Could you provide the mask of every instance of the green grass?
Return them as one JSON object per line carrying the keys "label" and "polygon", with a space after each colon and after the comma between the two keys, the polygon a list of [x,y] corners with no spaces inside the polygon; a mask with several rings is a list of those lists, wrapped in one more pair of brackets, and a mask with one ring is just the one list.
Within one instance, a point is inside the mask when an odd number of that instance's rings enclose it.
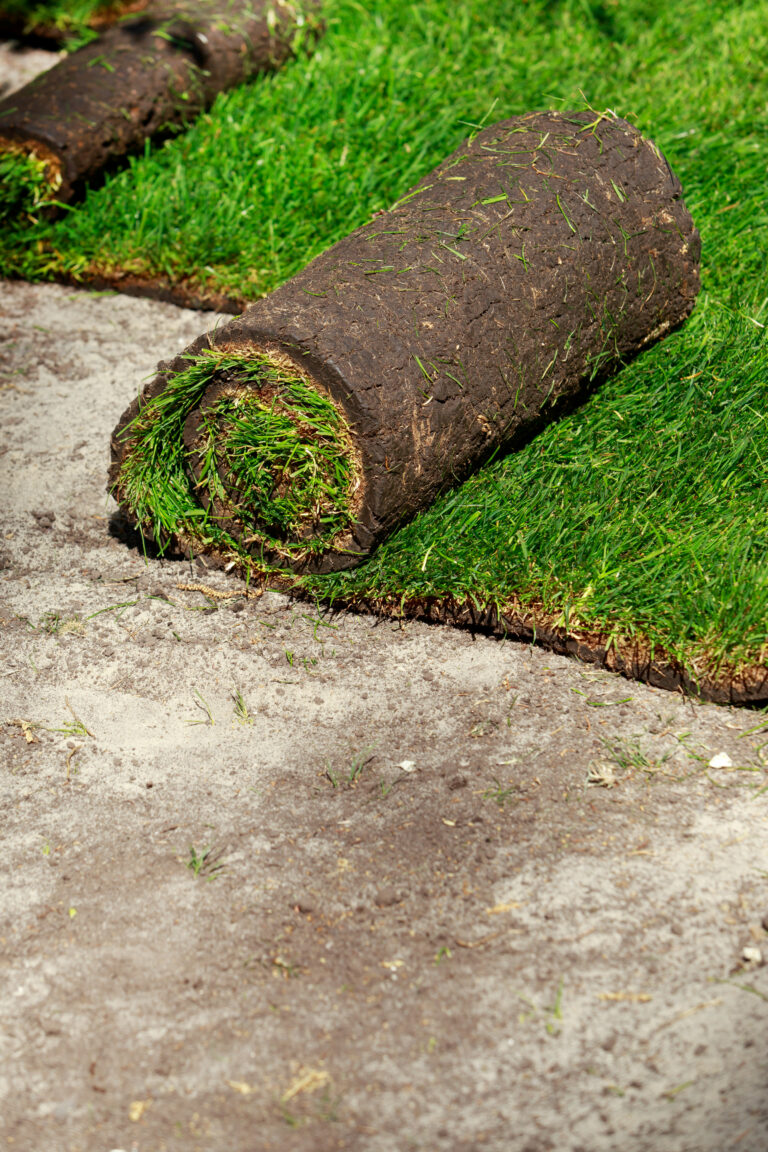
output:
{"label": "green grass", "polygon": [[571,626],[642,638],[675,654],[693,671],[761,662],[765,657],[768,590],[766,344],[768,288],[764,194],[768,140],[768,3],[718,0],[509,2],[505,0],[329,1],[328,34],[315,54],[258,83],[226,94],[189,132],[147,150],[57,223],[6,230],[0,244],[0,269],[31,278],[64,275],[76,278],[123,269],[251,299],[271,289],[334,241],[395,200],[476,125],[537,108],[590,106],[615,110],[656,141],[673,164],[703,238],[703,291],[691,322],[615,376],[583,409],[548,429],[523,451],[491,465],[396,535],[365,565],[353,572],[304,582],[308,591],[339,597],[451,597],[501,605],[512,600]]}
{"label": "green grass", "polygon": [[[297,370],[263,355],[243,355],[211,350],[190,360],[188,369],[176,374],[162,394],[147,402],[121,435],[130,449],[121,470],[117,494],[134,512],[142,529],[161,545],[174,535],[182,537],[198,551],[214,548],[241,560],[260,557],[265,550],[293,560],[328,547],[353,523],[352,504],[356,474],[347,425],[333,402],[313,388]],[[197,465],[192,476],[183,439],[185,420],[195,411]],[[218,383],[223,390],[205,409],[197,409],[207,390]]]}
{"label": "green grass", "polygon": [[689,669],[717,669],[721,662],[748,663],[764,659],[768,616],[768,428],[765,421],[768,374],[764,330],[728,311],[712,297],[705,297],[686,329],[663,342],[613,379],[580,411],[546,430],[528,448],[488,467],[441,500],[382,547],[364,569],[314,582],[316,591],[350,598],[374,594],[394,598],[452,597],[502,605],[514,599],[573,629],[602,629],[621,639],[643,637],[677,655]]}
{"label": "green grass", "polygon": [[0,153],[0,227],[18,220],[33,221],[36,210],[56,191],[47,174],[47,164],[36,156],[24,152],[9,151]]}

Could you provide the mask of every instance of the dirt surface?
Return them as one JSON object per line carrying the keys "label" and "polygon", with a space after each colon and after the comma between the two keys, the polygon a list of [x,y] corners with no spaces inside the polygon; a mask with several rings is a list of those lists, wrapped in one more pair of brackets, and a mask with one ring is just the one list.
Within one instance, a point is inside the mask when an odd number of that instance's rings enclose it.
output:
{"label": "dirt surface", "polygon": [[[768,1138],[766,1007],[768,972],[742,950],[768,947],[768,793],[756,713],[699,704],[534,649],[446,628],[326,614],[273,593],[248,599],[240,582],[183,561],[146,560],[121,539],[104,494],[109,431],[156,361],[188,343],[205,318],[167,304],[8,283],[0,287],[4,342],[0,399],[3,416],[0,729],[3,819],[0,1139],[23,1150],[362,1149],[670,1150],[764,1152]],[[716,753],[728,753],[734,768],[706,768]]]}

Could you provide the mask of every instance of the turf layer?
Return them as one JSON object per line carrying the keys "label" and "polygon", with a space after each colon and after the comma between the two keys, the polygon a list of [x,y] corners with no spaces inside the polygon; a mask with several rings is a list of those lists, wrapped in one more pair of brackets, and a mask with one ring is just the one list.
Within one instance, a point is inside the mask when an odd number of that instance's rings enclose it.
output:
{"label": "turf layer", "polygon": [[448,616],[464,603],[498,610],[486,618],[493,625],[503,613],[528,621],[529,630],[563,642],[567,633],[602,649],[614,644],[623,661],[679,663],[675,676],[719,699],[733,678],[750,680],[749,691],[740,683],[733,696],[765,697],[764,674],[753,666],[765,664],[768,611],[768,432],[765,400],[768,372],[763,330],[709,298],[701,303],[687,327],[633,363],[578,412],[546,430],[527,448],[491,465],[439,501],[387,543],[363,569],[312,581],[312,589],[324,598],[367,601],[381,598],[391,607],[404,600],[413,612],[449,600]]}
{"label": "turf layer", "polygon": [[226,94],[188,133],[146,153],[56,224],[7,231],[0,243],[0,271],[30,277],[157,279],[196,292],[253,298],[280,283],[319,251],[391,202],[460,141],[470,126],[550,105],[610,107],[657,141],[679,175],[703,241],[703,293],[689,325],[628,367],[579,412],[546,431],[521,453],[495,463],[398,534],[355,573],[306,581],[304,590],[330,598],[420,604],[426,599],[512,606],[532,620],[668,653],[692,678],[727,683],[731,675],[766,666],[766,384],[768,365],[764,338],[768,298],[764,195],[768,110],[768,6],[765,2],[591,3],[587,0],[510,5],[504,0],[355,3],[330,0],[328,36],[317,54],[260,83]]}
{"label": "turf layer", "polygon": [[47,177],[47,164],[28,152],[12,152],[0,152],[0,226],[7,226],[9,222],[21,219],[32,219],[34,213],[45,200],[54,194],[55,190]]}

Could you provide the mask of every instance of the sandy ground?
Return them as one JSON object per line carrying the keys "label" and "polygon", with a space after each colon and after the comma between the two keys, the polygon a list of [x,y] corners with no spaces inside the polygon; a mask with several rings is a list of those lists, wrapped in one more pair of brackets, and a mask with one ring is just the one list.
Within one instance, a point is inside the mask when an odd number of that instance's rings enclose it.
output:
{"label": "sandy ground", "polygon": [[[167,305],[50,287],[0,285],[3,318],[1,487],[4,512],[0,580],[2,806],[0,1137],[18,1149],[407,1149],[764,1150],[768,1141],[766,1005],[768,970],[742,959],[745,946],[765,951],[768,904],[768,796],[757,713],[702,705],[532,649],[443,628],[327,614],[274,593],[247,599],[239,582],[182,561],[146,560],[122,540],[104,489],[110,428],[155,361],[185,343],[211,319]],[[734,769],[707,769],[714,753],[729,753]]]}
{"label": "sandy ground", "polygon": [[[181,347],[214,319],[163,304],[52,287],[0,284],[0,493],[0,752],[3,863],[0,888],[0,1143],[23,1152],[159,1152],[359,1149],[527,1152],[764,1152],[768,1144],[768,968],[768,780],[757,713],[698,704],[529,648],[449,629],[327,614],[274,593],[248,599],[240,582],[185,562],[144,558],[122,538],[106,488],[108,433],[154,363]],[[707,768],[719,752],[731,757],[731,768]]]}
{"label": "sandy ground", "polygon": [[23,47],[17,44],[0,42],[0,97],[3,97],[31,80],[42,71],[46,70],[55,64],[60,57],[58,52]]}

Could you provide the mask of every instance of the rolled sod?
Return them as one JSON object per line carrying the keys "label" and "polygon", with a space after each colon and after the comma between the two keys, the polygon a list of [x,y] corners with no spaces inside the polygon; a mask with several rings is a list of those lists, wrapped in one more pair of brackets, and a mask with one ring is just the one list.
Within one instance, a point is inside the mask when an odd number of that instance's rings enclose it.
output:
{"label": "rolled sod", "polygon": [[699,284],[700,239],[682,199],[680,184],[655,146],[614,114],[542,112],[504,121],[475,134],[392,207],[315,259],[303,271],[224,326],[199,338],[160,372],[122,416],[112,438],[111,491],[145,537],[191,554],[206,554],[247,570],[267,565],[321,573],[351,567],[438,495],[495,455],[526,442],[537,430],[580,401],[621,363],[683,322],[693,307]]}
{"label": "rolled sod", "polygon": [[34,212],[47,200],[68,202],[104,168],[139,148],[150,136],[182,127],[211,105],[217,94],[257,74],[278,68],[292,54],[299,39],[318,30],[317,0],[167,0],[153,0],[140,12],[127,17],[0,102],[0,163],[10,174],[5,192],[0,198],[0,219]]}

